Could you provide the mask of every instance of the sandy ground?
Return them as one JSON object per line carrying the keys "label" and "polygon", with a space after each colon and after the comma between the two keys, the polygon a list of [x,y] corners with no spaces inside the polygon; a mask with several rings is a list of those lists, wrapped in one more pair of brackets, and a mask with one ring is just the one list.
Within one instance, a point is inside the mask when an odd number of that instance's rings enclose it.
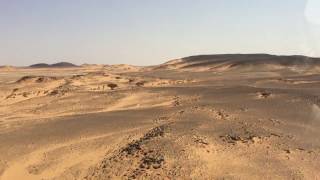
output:
{"label": "sandy ground", "polygon": [[0,69],[0,180],[59,179],[320,179],[320,107],[320,71],[316,69],[300,71],[295,68],[271,67],[231,68],[230,64],[223,64],[210,69],[200,67],[189,69],[182,69],[172,61],[165,67],[134,67],[126,65],[111,66],[89,65],[78,68],[42,69],[14,68]]}

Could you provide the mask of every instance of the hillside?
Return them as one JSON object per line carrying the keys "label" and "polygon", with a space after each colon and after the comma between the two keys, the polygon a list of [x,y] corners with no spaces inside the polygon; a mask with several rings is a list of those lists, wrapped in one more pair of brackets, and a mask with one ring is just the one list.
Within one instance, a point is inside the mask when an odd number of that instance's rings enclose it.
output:
{"label": "hillside", "polygon": [[58,63],[52,64],[40,63],[31,65],[28,67],[35,68],[65,68],[74,67],[78,67],[78,66],[68,62],[60,62]]}
{"label": "hillside", "polygon": [[184,69],[204,68],[208,70],[217,68],[230,69],[257,66],[268,66],[274,68],[281,68],[301,66],[302,67],[309,67],[320,66],[320,58],[316,58],[304,56],[297,56],[299,55],[291,56],[280,56],[265,54],[221,54],[217,55],[204,55],[192,56],[174,60],[170,61],[159,66],[158,68]]}

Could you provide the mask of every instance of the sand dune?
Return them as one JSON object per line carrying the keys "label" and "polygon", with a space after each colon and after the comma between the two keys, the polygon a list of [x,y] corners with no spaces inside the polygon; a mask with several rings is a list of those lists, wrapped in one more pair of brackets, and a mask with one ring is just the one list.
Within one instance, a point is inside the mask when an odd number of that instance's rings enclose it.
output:
{"label": "sand dune", "polygon": [[195,56],[173,60],[157,66],[141,67],[126,65],[86,65],[64,68],[16,68],[0,71],[0,180],[27,179],[319,179],[320,145],[319,133],[320,123],[320,59],[301,56],[276,56],[263,54],[245,55],[213,55]]}

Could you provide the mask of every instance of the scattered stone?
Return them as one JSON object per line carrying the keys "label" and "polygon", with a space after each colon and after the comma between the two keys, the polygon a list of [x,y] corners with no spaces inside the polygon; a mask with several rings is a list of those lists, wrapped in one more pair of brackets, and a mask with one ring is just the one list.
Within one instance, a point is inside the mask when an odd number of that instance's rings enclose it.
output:
{"label": "scattered stone", "polygon": [[148,169],[151,167],[154,167],[152,168],[156,169],[160,168],[162,164],[164,161],[164,160],[163,156],[159,155],[148,155],[144,157],[143,158],[140,166],[142,166]]}
{"label": "scattered stone", "polygon": [[106,85],[111,89],[112,90],[113,90],[118,87],[118,85],[113,83],[110,83]]}
{"label": "scattered stone", "polygon": [[282,137],[279,135],[274,133],[270,133],[270,136]]}
{"label": "scattered stone", "polygon": [[[119,150],[116,154],[103,160],[97,169],[93,169],[91,175],[87,178],[100,176],[104,178],[108,176],[111,172],[116,175],[113,177],[118,177],[120,176],[125,177],[121,173],[113,172],[115,167],[115,161],[121,167],[123,163],[132,163],[131,169],[126,169],[126,177],[129,179],[133,179],[143,177],[147,177],[151,175],[147,172],[158,170],[161,168],[165,161],[164,156],[160,152],[155,149],[148,149],[148,146],[145,145],[154,138],[163,137],[164,135],[165,125],[164,125],[153,128],[142,137],[130,143],[123,148]],[[113,179],[111,177],[107,179]]]}
{"label": "scattered stone", "polygon": [[223,140],[224,141],[228,143],[230,143],[234,145],[238,142],[247,143],[252,142],[252,143],[256,142],[262,138],[252,135],[242,136],[244,137],[234,134],[228,134],[224,136],[220,136]]}
{"label": "scattered stone", "polygon": [[[60,86],[53,90],[48,94],[51,96],[62,96],[69,92],[70,90],[71,92],[71,87],[70,87],[67,85],[64,85]],[[48,92],[44,92],[45,94]]]}
{"label": "scattered stone", "polygon": [[199,138],[195,140],[196,143],[204,145],[208,145],[209,143],[204,140],[200,138]]}
{"label": "scattered stone", "polygon": [[271,96],[273,94],[271,92],[263,91],[262,92],[258,92],[258,96],[261,98],[267,98]]}
{"label": "scattered stone", "polygon": [[180,101],[180,97],[179,96],[175,96],[173,99],[173,106],[180,106],[181,105]]}
{"label": "scattered stone", "polygon": [[141,87],[145,85],[144,84],[147,82],[143,81],[139,81],[141,82],[137,82],[136,85],[137,86]]}

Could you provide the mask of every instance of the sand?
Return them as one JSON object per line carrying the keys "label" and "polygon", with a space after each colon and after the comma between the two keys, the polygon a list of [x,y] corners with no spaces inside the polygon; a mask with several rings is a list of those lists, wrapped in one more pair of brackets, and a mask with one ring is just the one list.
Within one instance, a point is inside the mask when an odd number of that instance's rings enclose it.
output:
{"label": "sand", "polygon": [[158,66],[140,67],[125,65],[87,65],[69,68],[13,68],[0,70],[0,180],[63,179],[320,179],[319,169],[320,165],[320,72],[318,66],[293,65],[272,63],[265,66],[257,63],[236,65],[231,61],[225,61],[213,64],[194,65],[198,62],[179,59]]}

